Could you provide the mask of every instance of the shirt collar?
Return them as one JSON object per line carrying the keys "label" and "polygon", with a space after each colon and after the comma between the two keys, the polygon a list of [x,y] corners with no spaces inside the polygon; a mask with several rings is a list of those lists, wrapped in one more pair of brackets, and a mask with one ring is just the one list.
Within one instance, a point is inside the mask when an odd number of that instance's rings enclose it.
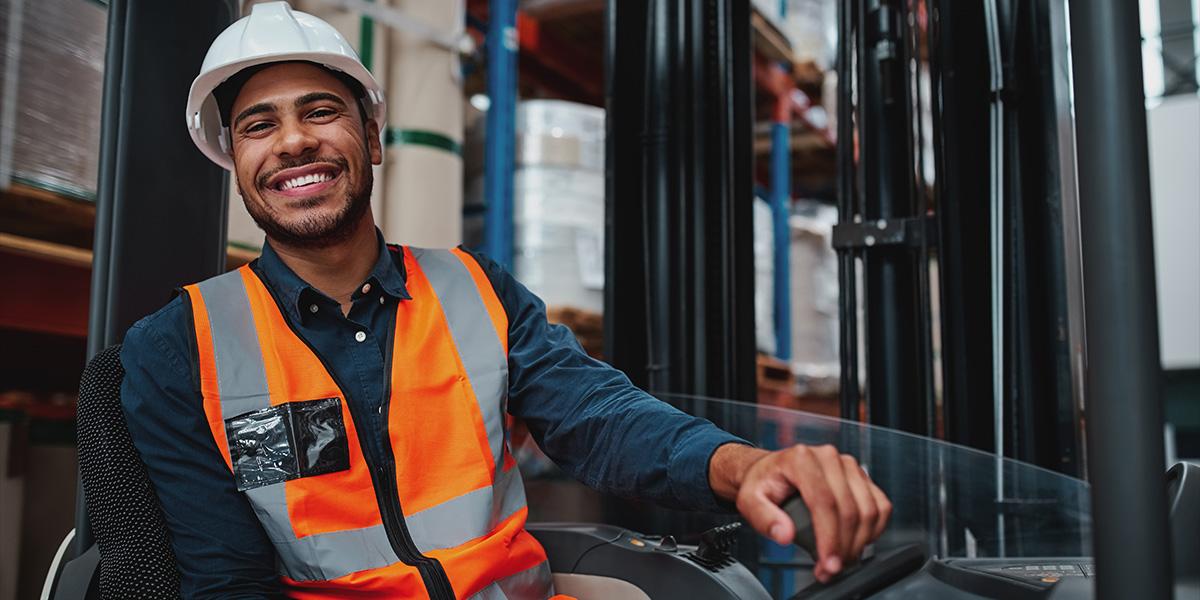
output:
{"label": "shirt collar", "polygon": [[[264,276],[265,281],[275,292],[290,317],[297,322],[302,322],[310,313],[309,306],[313,304],[331,304],[335,302],[303,280],[288,267],[267,241],[264,245],[261,256],[256,262],[257,271]],[[391,297],[406,300],[411,299],[406,286],[406,274],[403,251],[398,247],[390,247],[385,243],[381,232],[376,227],[376,234],[379,246],[379,256],[371,272],[363,283],[369,283]],[[362,292],[355,292],[356,299]]]}
{"label": "shirt collar", "polygon": [[391,297],[406,300],[411,299],[406,286],[407,276],[403,250],[398,246],[390,246],[385,243],[383,235],[377,228],[376,233],[380,250],[378,259],[367,281],[374,279],[383,291]]}

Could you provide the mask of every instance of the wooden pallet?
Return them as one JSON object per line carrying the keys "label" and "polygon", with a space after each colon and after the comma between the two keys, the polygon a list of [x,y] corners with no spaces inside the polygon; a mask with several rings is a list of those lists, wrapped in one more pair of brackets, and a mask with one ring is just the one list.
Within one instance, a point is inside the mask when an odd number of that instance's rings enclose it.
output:
{"label": "wooden pallet", "polygon": [[565,325],[574,332],[586,352],[591,356],[601,360],[603,356],[603,317],[600,313],[579,308],[563,306],[547,307],[547,318],[549,322]]}
{"label": "wooden pallet", "polygon": [[756,362],[756,376],[758,391],[758,400],[760,404],[836,417],[839,416],[840,407],[837,394],[798,393],[796,377],[788,363],[769,356],[759,355]]}
{"label": "wooden pallet", "polygon": [[59,195],[43,189],[21,184],[14,184],[0,192],[0,221],[3,225],[3,232],[22,237],[90,250],[93,245],[93,234],[96,210],[94,203]]}
{"label": "wooden pallet", "polygon": [[[0,329],[6,329],[79,338],[86,336],[96,208],[94,203],[67,197],[42,189],[20,184],[15,184],[0,192],[0,271],[5,277],[4,284],[12,293],[0,295]],[[252,260],[259,253],[229,247],[226,268],[234,269]]]}

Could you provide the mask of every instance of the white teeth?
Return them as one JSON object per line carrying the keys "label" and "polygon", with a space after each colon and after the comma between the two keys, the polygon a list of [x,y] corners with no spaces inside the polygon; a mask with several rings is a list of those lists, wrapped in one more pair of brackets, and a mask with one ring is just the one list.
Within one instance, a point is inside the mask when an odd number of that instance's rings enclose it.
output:
{"label": "white teeth", "polygon": [[298,177],[284,181],[280,186],[280,190],[290,190],[299,187],[327,181],[332,178],[331,174],[325,172],[321,172]]}

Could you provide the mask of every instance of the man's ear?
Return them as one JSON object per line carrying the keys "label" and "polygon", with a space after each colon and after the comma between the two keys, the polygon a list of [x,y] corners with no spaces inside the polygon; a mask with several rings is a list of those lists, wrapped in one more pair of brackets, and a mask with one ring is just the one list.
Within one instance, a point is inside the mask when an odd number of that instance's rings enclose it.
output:
{"label": "man's ear", "polygon": [[365,124],[367,143],[371,164],[379,166],[382,162],[382,149],[381,140],[382,136],[379,125],[375,119],[368,119]]}

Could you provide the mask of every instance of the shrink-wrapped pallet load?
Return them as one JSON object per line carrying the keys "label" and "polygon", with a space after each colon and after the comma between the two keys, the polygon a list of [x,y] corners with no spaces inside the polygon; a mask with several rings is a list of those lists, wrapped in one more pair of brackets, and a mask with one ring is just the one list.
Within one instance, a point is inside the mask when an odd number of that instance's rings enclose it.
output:
{"label": "shrink-wrapped pallet load", "polygon": [[34,187],[76,198],[94,200],[96,191],[103,73],[106,42],[106,9],[98,3],[85,0],[0,0],[0,189],[16,184]]}
{"label": "shrink-wrapped pallet load", "polygon": [[775,329],[774,290],[774,220],[772,208],[767,200],[762,198],[755,198],[753,205],[753,225],[754,229],[753,248],[755,271],[755,327],[757,351],[774,357],[777,350],[777,342]]}
{"label": "shrink-wrapped pallet load", "polygon": [[794,57],[798,61],[811,61],[824,70],[833,70],[836,57],[837,15],[837,2],[833,0],[787,0],[786,12],[781,20],[780,28],[791,44]]}
{"label": "shrink-wrapped pallet load", "polygon": [[[542,298],[551,309],[572,308],[598,314],[603,310],[604,269],[604,194],[605,112],[601,108],[558,100],[530,100],[519,103],[516,118],[516,148],[513,199],[514,242],[513,271],[517,278]],[[464,235],[468,246],[482,242],[483,212],[483,171],[472,167],[465,200],[468,215],[464,223]],[[467,151],[467,158],[482,157],[483,122],[472,130]]]}
{"label": "shrink-wrapped pallet load", "polygon": [[838,301],[839,295],[837,256],[832,247],[832,229],[837,220],[837,211],[835,207],[813,201],[799,200],[794,205],[793,215],[789,219],[791,234],[790,267],[792,330],[792,365],[801,395],[827,395],[836,393],[840,369],[839,358]]}
{"label": "shrink-wrapped pallet load", "polygon": [[535,100],[521,103],[517,112],[516,171],[514,177],[514,274],[542,297],[549,307],[570,307],[598,313],[603,311],[604,269],[604,109],[555,100]]}

